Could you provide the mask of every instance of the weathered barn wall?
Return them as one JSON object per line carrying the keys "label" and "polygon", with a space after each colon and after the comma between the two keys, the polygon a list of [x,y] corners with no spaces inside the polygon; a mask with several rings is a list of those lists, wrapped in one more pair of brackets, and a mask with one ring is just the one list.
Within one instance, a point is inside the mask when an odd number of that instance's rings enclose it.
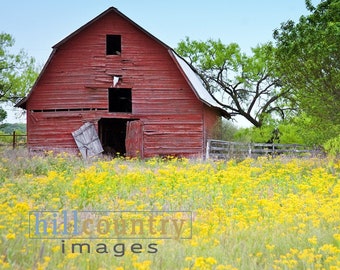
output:
{"label": "weathered barn wall", "polygon": [[207,144],[206,143],[208,139],[219,138],[220,134],[219,133],[221,130],[220,121],[220,117],[216,109],[208,107],[209,106],[204,106],[204,113],[203,126],[204,124],[203,131],[204,129],[203,136],[203,153],[205,153]]}

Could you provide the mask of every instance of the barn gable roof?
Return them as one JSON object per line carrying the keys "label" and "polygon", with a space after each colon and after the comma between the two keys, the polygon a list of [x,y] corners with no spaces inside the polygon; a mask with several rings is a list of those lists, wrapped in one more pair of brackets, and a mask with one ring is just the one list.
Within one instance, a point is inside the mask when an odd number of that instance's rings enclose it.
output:
{"label": "barn gable roof", "polygon": [[170,47],[147,31],[115,8],[111,7],[75,31],[53,46],[52,45],[53,50],[38,77],[29,94],[15,105],[15,107],[20,107],[24,109],[26,108],[26,103],[43,73],[53,57],[57,49],[62,45],[82,31],[89,26],[94,23],[101,18],[112,12],[116,13],[134,25],[138,29],[166,48],[168,49],[170,55],[177,65],[181,72],[196,95],[198,99],[210,107],[217,108],[223,117],[230,118],[230,114],[214,99],[203,85],[198,75],[188,63],[181,57]]}
{"label": "barn gable roof", "polygon": [[155,40],[159,43],[168,48],[170,48],[170,47],[161,41],[132,20],[122,13],[116,8],[114,7],[110,7],[99,15],[85,24],[75,31],[53,46],[52,48],[57,48],[79,33],[80,32],[101,18],[112,12],[117,14],[119,15],[132,24],[137,28]]}

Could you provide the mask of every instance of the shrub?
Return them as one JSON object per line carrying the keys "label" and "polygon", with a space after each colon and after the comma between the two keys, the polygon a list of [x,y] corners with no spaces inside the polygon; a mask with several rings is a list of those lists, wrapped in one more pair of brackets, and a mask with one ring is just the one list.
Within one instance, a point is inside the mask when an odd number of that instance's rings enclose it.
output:
{"label": "shrub", "polygon": [[329,140],[324,144],[324,148],[327,153],[332,156],[339,157],[340,155],[340,133],[338,136],[333,138]]}

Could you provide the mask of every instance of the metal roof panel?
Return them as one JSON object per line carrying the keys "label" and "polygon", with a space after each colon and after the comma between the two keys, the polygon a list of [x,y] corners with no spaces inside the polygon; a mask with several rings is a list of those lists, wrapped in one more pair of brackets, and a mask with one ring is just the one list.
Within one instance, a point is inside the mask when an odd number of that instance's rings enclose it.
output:
{"label": "metal roof panel", "polygon": [[225,116],[229,115],[223,106],[216,101],[204,86],[202,81],[198,74],[196,73],[186,61],[175,52],[172,50],[170,50],[171,53],[181,69],[196,95],[200,100],[209,106],[210,106],[223,110]]}

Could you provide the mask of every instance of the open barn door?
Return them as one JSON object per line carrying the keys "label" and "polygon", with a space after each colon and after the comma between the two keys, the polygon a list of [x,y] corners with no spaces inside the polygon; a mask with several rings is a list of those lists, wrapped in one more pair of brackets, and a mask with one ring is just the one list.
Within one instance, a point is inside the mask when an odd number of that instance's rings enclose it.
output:
{"label": "open barn door", "polygon": [[135,121],[128,121],[126,127],[126,136],[125,140],[126,152],[126,156],[131,157],[143,157],[143,125],[142,121],[138,120],[133,120]]}
{"label": "open barn door", "polygon": [[77,130],[71,133],[84,159],[91,157],[96,156],[103,152],[103,149],[100,141],[95,127],[92,123],[87,122]]}

